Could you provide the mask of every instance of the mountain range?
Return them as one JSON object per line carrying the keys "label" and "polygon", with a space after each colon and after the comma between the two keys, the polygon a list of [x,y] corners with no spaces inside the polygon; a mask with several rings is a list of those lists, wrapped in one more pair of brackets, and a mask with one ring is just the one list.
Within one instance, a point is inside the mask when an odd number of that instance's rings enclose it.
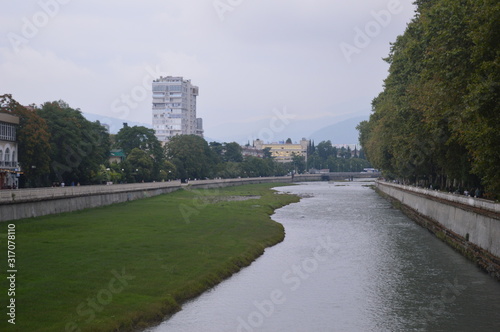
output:
{"label": "mountain range", "polygon": [[[331,118],[323,118],[297,121],[293,120],[285,124],[273,127],[268,120],[263,120],[246,123],[224,123],[205,129],[205,139],[209,142],[213,141],[224,142],[237,142],[241,144],[252,143],[253,140],[259,138],[267,142],[285,141],[288,137],[297,142],[304,138],[313,140],[317,143],[324,141],[329,140],[334,144],[358,144],[358,132],[355,127],[362,121],[368,120],[369,115],[359,115],[359,112],[357,116],[343,116]],[[143,126],[148,128],[152,128],[152,124],[128,121],[121,119],[109,117],[91,113],[82,113],[90,121],[99,121],[103,124],[108,125],[110,134],[115,134],[123,127],[123,123],[127,123],[130,126]]]}

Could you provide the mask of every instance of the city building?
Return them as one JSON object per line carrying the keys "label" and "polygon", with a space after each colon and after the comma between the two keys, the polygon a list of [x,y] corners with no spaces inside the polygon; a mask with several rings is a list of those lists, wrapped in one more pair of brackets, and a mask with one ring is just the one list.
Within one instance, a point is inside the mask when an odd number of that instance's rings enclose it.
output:
{"label": "city building", "polygon": [[307,163],[307,150],[310,141],[303,138],[299,143],[286,143],[282,142],[276,143],[264,143],[262,140],[258,139],[253,142],[253,146],[257,149],[261,150],[269,148],[272,156],[276,161],[285,163],[288,162],[293,162],[293,155],[301,156],[305,157]]}
{"label": "city building", "polygon": [[249,146],[245,145],[246,146],[241,146],[242,148],[242,154],[245,158],[245,156],[250,156],[262,158],[264,157],[264,151],[261,149],[257,149],[257,148],[253,146]]}
{"label": "city building", "polygon": [[153,118],[152,122],[156,137],[162,142],[166,142],[172,137],[176,135],[197,135],[203,138],[203,126],[202,119],[196,117],[196,112],[197,108],[196,99],[198,95],[198,87],[191,84],[191,80],[184,80],[183,77],[177,77],[167,76],[154,80],[152,84],[153,99],[152,106]]}
{"label": "city building", "polygon": [[0,113],[0,189],[7,189],[18,188],[18,177],[20,173],[20,168],[18,162],[18,146],[16,136],[16,130],[19,123],[19,117],[4,113]]}

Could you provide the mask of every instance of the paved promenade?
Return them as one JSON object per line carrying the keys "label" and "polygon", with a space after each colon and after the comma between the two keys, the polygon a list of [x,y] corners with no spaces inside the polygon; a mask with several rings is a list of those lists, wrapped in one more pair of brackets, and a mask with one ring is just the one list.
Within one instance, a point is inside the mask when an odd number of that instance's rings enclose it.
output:
{"label": "paved promenade", "polygon": [[67,197],[114,193],[135,191],[138,190],[144,190],[157,189],[171,187],[180,187],[181,183],[178,179],[177,181],[145,183],[123,184],[103,185],[76,186],[58,187],[48,187],[32,189],[20,189],[0,190],[0,203],[6,203],[11,202],[41,200]]}

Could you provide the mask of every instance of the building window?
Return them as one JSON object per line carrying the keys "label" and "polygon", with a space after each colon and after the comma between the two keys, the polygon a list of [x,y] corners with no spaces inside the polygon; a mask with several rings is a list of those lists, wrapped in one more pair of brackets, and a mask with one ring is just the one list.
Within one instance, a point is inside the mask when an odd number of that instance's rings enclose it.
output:
{"label": "building window", "polygon": [[16,139],[16,133],[15,126],[11,124],[4,123],[0,123],[0,140],[15,141]]}
{"label": "building window", "polygon": [[153,92],[166,91],[167,91],[167,85],[153,85]]}

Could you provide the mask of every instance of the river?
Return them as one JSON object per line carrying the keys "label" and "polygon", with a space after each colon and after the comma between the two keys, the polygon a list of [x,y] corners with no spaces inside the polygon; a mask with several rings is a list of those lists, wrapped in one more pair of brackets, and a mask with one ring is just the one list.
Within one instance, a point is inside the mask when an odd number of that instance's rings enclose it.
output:
{"label": "river", "polygon": [[500,283],[495,281],[466,259],[395,209],[364,182],[307,183],[276,189],[305,197],[300,202],[286,206],[276,211],[272,218],[285,226],[286,237],[283,242],[266,250],[265,254],[248,267],[194,300],[184,305],[182,310],[158,326],[147,331],[162,332],[202,332],[305,331],[500,331]]}

